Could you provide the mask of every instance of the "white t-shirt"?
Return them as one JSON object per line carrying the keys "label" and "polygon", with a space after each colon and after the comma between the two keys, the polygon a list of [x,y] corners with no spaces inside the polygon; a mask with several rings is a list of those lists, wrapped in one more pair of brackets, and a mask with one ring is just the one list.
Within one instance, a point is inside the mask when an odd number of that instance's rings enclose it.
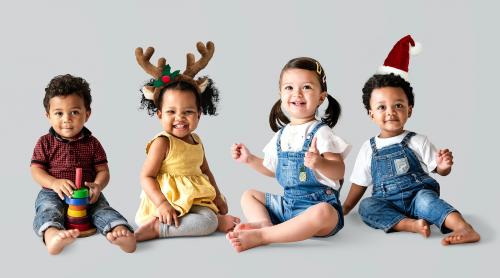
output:
{"label": "white t-shirt", "polygon": [[[420,162],[423,170],[427,173],[429,173],[435,170],[437,165],[436,158],[438,151],[436,147],[430,142],[426,136],[417,134],[412,136],[408,143],[408,147],[413,151]],[[361,147],[356,160],[350,179],[351,183],[367,187],[373,185],[371,171],[372,149],[371,150],[370,140],[367,140]],[[402,134],[394,137],[384,138],[375,137],[375,141],[377,149],[394,144],[400,143],[409,132],[405,130]]]}
{"label": "white t-shirt", "polygon": [[[289,124],[285,126],[281,136],[281,147],[282,151],[290,151],[294,152],[301,151],[307,134],[314,128],[319,121],[315,120],[310,122],[299,125],[291,125]],[[337,153],[341,155],[343,159],[347,156],[351,149],[351,145],[347,143],[341,138],[333,134],[332,129],[325,124],[316,131],[315,136],[317,139],[317,148],[320,154],[322,154],[326,152]],[[279,132],[277,132],[263,150],[264,154],[263,165],[272,172],[276,171],[278,159],[277,154],[276,142]],[[331,187],[337,190],[340,188],[340,182],[337,180],[331,180],[317,171],[313,171],[317,180],[321,183]]]}

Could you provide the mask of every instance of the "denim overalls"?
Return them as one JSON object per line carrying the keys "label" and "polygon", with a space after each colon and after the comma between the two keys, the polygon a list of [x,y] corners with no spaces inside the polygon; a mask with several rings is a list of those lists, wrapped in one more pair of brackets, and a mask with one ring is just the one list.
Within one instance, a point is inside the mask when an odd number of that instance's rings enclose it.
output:
{"label": "denim overalls", "polygon": [[405,218],[422,219],[437,226],[443,233],[450,232],[443,224],[447,216],[457,210],[443,200],[439,198],[439,185],[437,181],[429,176],[422,168],[420,162],[413,151],[408,146],[408,142],[415,132],[409,132],[400,143],[387,146],[377,150],[374,137],[370,141],[372,150],[371,173],[373,181],[373,188],[372,197],[365,198],[359,205],[359,213],[363,221],[371,227],[389,232],[391,228]]}
{"label": "denim overalls", "polygon": [[284,196],[266,193],[266,207],[270,215],[273,224],[278,224],[286,221],[296,216],[312,206],[322,202],[330,203],[337,211],[339,220],[337,225],[328,236],[335,235],[343,226],[343,218],[342,207],[339,200],[339,192],[330,187],[319,182],[316,178],[312,170],[304,166],[304,157],[310,146],[312,139],[317,131],[325,123],[319,123],[307,135],[301,151],[296,152],[282,151],[281,146],[281,138],[283,127],[279,132],[277,139],[277,148],[278,162],[276,170],[276,177],[279,183],[284,189]]}

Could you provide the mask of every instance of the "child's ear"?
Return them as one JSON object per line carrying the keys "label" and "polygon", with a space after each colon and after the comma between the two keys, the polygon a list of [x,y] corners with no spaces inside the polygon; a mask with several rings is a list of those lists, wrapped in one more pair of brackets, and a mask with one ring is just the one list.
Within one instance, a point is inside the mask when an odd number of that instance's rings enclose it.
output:
{"label": "child's ear", "polygon": [[374,115],[371,109],[370,111],[369,109],[368,114],[371,119],[375,118],[374,117]]}
{"label": "child's ear", "polygon": [[89,118],[91,114],[91,110],[87,110],[86,113],[86,118],[85,122],[88,121]]}
{"label": "child's ear", "polygon": [[324,91],[320,94],[320,104],[324,103],[323,102],[326,98],[328,94],[328,92]]}
{"label": "child's ear", "polygon": [[412,111],[413,107],[411,106],[409,106],[408,113],[408,118],[410,118],[412,114]]}
{"label": "child's ear", "polygon": [[161,110],[157,110],[157,114],[156,112],[158,118],[161,119],[162,117],[162,115]]}

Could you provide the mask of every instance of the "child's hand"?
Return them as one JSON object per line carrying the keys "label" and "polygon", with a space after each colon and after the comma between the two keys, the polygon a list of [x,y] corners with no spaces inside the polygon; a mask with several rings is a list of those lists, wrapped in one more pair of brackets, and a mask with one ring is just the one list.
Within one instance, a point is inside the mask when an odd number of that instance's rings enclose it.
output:
{"label": "child's hand", "polygon": [[250,151],[248,150],[244,144],[238,143],[239,144],[234,144],[231,146],[231,150],[232,158],[237,161],[240,162],[244,163],[248,163],[250,155],[251,155]]}
{"label": "child's hand", "polygon": [[228,208],[227,204],[224,200],[220,195],[217,195],[214,200],[215,205],[216,205],[219,210],[219,213],[222,215],[224,215],[228,213]]}
{"label": "child's hand", "polygon": [[177,211],[173,208],[167,200],[164,200],[157,208],[158,216],[160,223],[163,223],[168,225],[172,225],[172,221],[174,223],[177,228],[179,225],[179,220],[177,215]]}
{"label": "child's hand", "polygon": [[58,194],[61,199],[64,200],[64,195],[71,197],[73,193],[73,189],[77,189],[74,183],[70,180],[66,179],[57,179],[53,181],[53,182],[50,186],[51,189]]}
{"label": "child's hand", "polygon": [[305,154],[304,161],[304,166],[305,166],[311,169],[315,169],[322,159],[323,159],[319,153],[316,146],[317,142],[317,138],[315,137],[314,137],[311,143],[311,145],[309,149]]}
{"label": "child's hand", "polygon": [[89,187],[90,199],[89,203],[91,204],[95,203],[100,195],[101,191],[102,191],[101,187],[102,186],[96,183],[86,182],[85,181],[85,186]]}
{"label": "child's hand", "polygon": [[447,149],[443,149],[445,150],[439,150],[439,151],[436,158],[437,166],[438,169],[444,171],[450,170],[453,164],[453,157],[452,152]]}

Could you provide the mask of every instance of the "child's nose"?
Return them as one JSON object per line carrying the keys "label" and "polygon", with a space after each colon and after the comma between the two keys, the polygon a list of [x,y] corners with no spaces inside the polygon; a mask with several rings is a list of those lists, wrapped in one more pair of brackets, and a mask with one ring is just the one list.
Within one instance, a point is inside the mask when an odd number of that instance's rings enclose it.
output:
{"label": "child's nose", "polygon": [[297,90],[293,90],[292,94],[295,95],[303,95],[303,93],[302,89],[295,89]]}
{"label": "child's nose", "polygon": [[69,115],[63,115],[63,122],[70,122],[71,120],[71,116]]}

